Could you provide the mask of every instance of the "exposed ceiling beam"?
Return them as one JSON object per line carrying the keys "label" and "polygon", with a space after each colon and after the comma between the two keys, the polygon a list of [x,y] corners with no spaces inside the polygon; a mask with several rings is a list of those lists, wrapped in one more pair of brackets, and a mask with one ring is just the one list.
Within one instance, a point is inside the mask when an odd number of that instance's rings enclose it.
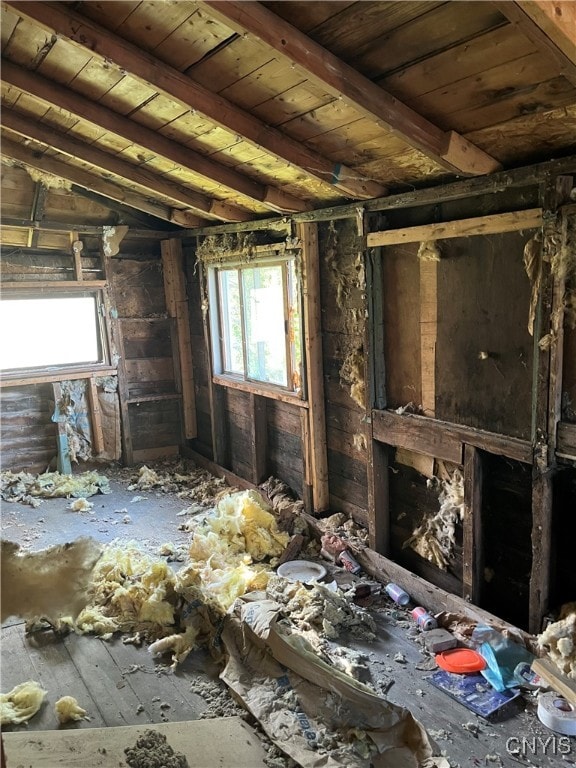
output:
{"label": "exposed ceiling beam", "polygon": [[67,111],[100,128],[123,138],[155,154],[170,160],[180,166],[253,200],[260,202],[274,212],[300,212],[310,209],[307,203],[279,189],[258,183],[241,174],[167,138],[161,134],[135,122],[79,94],[32,71],[23,69],[2,58],[1,76],[3,81],[49,104]]}
{"label": "exposed ceiling beam", "polygon": [[567,79],[576,86],[576,3],[572,0],[528,0],[516,2],[511,0],[500,0],[494,3],[500,12],[546,55],[559,66],[559,73]]}
{"label": "exposed ceiling beam", "polygon": [[411,146],[416,148],[442,166],[454,172],[472,175],[481,175],[494,172],[501,167],[498,161],[454,131],[444,131],[387,92],[296,28],[257,2],[232,0],[205,0],[204,5],[208,6],[211,14],[238,32],[250,33],[273,49],[290,64],[294,64],[311,79],[320,84],[332,95],[342,98],[366,117],[377,122]]}
{"label": "exposed ceiling beam", "polygon": [[36,140],[69,156],[86,162],[100,169],[121,177],[125,180],[144,188],[147,195],[157,193],[169,198],[176,203],[191,209],[195,213],[220,220],[237,222],[250,220],[254,216],[249,212],[190,191],[153,173],[145,168],[131,164],[96,148],[44,125],[12,110],[2,109],[2,125],[6,128],[28,138]]}
{"label": "exposed ceiling beam", "polygon": [[319,155],[317,151],[309,148],[263,122],[253,115],[200,85],[179,71],[71,9],[52,2],[23,2],[12,0],[6,4],[24,17],[40,25],[47,30],[69,40],[85,50],[104,59],[186,105],[216,124],[242,137],[262,150],[301,169],[308,175],[332,185],[346,195],[356,198],[371,198],[383,195],[386,191],[382,185],[360,176],[353,170]]}
{"label": "exposed ceiling beam", "polygon": [[199,226],[207,222],[184,211],[175,210],[168,207],[151,201],[88,172],[68,165],[64,162],[48,157],[23,145],[2,136],[1,151],[4,156],[48,174],[61,178],[71,183],[89,190],[93,190],[103,196],[124,204],[155,217],[185,227]]}

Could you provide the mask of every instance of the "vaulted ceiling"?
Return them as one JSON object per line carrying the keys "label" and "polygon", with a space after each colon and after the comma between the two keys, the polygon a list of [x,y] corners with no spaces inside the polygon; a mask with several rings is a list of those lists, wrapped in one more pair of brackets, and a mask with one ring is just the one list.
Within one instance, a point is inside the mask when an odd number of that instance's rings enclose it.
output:
{"label": "vaulted ceiling", "polygon": [[2,161],[30,169],[37,179],[54,177],[114,204],[181,227],[193,227],[212,222],[237,222],[370,198],[466,176],[477,175],[569,153],[576,148],[576,4],[568,0],[512,2],[365,1],[271,2],[136,0],[105,2],[2,2]]}

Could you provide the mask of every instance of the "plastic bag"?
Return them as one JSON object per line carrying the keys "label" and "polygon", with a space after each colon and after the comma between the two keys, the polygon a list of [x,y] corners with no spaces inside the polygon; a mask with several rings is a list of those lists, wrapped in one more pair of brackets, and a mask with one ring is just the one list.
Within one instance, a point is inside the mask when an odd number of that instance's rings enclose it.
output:
{"label": "plastic bag", "polygon": [[524,662],[531,664],[535,657],[524,647],[510,640],[498,631],[490,627],[479,625],[474,630],[472,636],[472,642],[487,663],[487,667],[482,671],[482,675],[499,692],[517,687],[520,683],[514,676],[514,671],[519,663]]}

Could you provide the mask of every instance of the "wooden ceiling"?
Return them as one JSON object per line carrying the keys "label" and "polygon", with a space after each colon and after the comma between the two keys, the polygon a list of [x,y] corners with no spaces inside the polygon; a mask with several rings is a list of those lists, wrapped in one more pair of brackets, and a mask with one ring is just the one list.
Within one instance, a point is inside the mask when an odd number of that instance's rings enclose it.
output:
{"label": "wooden ceiling", "polygon": [[212,222],[236,222],[375,197],[568,154],[576,148],[576,2],[512,2],[362,1],[263,2],[160,0],[88,1],[80,2],[2,2],[2,153],[4,161],[56,177],[102,199],[179,227],[193,227]]}

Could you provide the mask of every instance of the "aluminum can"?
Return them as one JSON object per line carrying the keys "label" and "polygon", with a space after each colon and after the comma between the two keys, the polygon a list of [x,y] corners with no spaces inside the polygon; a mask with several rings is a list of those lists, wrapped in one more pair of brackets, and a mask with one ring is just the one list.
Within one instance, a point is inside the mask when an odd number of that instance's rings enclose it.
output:
{"label": "aluminum can", "polygon": [[413,609],[410,613],[420,628],[425,631],[427,630],[436,629],[438,626],[436,619],[427,612],[425,608],[418,606]]}
{"label": "aluminum can", "polygon": [[386,593],[398,604],[402,606],[406,606],[410,602],[410,598],[409,594],[400,587],[393,583],[389,583],[385,588]]}
{"label": "aluminum can", "polygon": [[349,552],[345,550],[339,554],[338,559],[340,563],[345,569],[354,574],[359,573],[362,569],[358,562]]}

